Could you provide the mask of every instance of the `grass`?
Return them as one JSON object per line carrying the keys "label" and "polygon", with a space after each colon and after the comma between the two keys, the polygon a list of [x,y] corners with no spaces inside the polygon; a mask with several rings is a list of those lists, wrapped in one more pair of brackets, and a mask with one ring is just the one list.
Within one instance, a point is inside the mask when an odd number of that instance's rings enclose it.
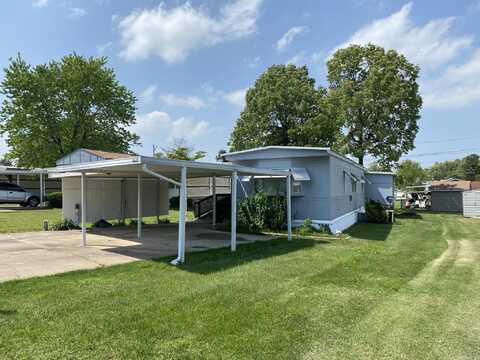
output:
{"label": "grass", "polygon": [[[50,226],[62,220],[62,214],[61,209],[46,209],[44,210],[21,210],[10,212],[0,212],[0,233],[13,233],[20,232],[41,231],[43,228],[43,221],[48,219]],[[168,215],[160,216],[162,220],[167,219],[171,222],[178,222],[178,211],[174,210],[170,210]],[[156,217],[146,217],[142,220],[147,224],[152,224],[156,223]],[[193,212],[187,212],[187,220],[190,221],[194,218]]]}
{"label": "grass", "polygon": [[28,359],[146,359],[306,359],[465,359],[478,357],[480,346],[480,262],[480,222],[449,214],[430,214],[425,212],[414,217],[400,217],[395,225],[357,225],[349,231],[350,238],[327,241],[303,239],[288,242],[284,239],[240,245],[235,255],[224,249],[188,254],[188,263],[180,268],[169,266],[165,260],[145,261],[96,270],[78,272],[0,284],[0,347],[3,358]]}

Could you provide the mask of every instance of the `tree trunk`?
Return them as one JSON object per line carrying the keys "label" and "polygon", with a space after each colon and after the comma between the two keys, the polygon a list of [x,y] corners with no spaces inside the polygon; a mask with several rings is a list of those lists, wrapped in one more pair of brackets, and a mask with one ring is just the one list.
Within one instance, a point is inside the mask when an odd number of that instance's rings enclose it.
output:
{"label": "tree trunk", "polygon": [[358,159],[359,165],[363,166],[364,164],[364,155],[362,155],[358,157]]}

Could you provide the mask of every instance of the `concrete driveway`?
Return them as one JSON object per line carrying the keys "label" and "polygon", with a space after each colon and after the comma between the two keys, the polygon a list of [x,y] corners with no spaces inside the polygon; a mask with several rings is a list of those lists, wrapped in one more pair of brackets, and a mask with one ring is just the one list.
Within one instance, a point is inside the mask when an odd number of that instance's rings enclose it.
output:
{"label": "concrete driveway", "polygon": [[[100,229],[87,233],[87,247],[81,247],[81,231],[19,233],[11,234],[0,234],[0,282],[3,281],[55,274],[76,270],[93,269],[98,267],[126,263],[143,259],[157,258],[167,256],[176,256],[177,250],[178,224],[163,224],[165,225],[149,226],[144,228],[142,242],[136,241],[136,228],[122,228]],[[186,240],[186,252],[201,251],[229,246],[230,233],[209,229],[207,225],[191,223],[187,225]],[[238,243],[253,242],[259,240],[268,240],[267,237],[240,234],[237,239]]]}

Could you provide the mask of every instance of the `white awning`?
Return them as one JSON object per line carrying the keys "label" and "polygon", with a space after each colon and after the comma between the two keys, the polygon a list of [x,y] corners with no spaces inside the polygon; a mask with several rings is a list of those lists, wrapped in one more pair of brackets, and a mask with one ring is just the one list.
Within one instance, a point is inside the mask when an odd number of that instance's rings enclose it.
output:
{"label": "white awning", "polygon": [[362,178],[360,182],[366,184],[364,183],[372,184],[372,182],[367,178],[363,176],[362,177]]}
{"label": "white awning", "polygon": [[[311,180],[308,172],[305,168],[293,168],[290,170],[293,177],[294,182],[295,181],[309,181]],[[285,176],[273,175],[255,175],[253,176],[243,176],[240,180],[244,182],[248,182],[252,180],[253,179],[280,179],[285,178]],[[276,171],[289,171],[289,170],[285,170],[273,169]]]}
{"label": "white awning", "polygon": [[293,177],[294,181],[309,181],[311,180],[308,172],[305,168],[292,168],[291,170]]}
{"label": "white awning", "polygon": [[355,175],[349,172],[344,170],[344,173],[349,177],[355,182],[358,182],[359,180]]}

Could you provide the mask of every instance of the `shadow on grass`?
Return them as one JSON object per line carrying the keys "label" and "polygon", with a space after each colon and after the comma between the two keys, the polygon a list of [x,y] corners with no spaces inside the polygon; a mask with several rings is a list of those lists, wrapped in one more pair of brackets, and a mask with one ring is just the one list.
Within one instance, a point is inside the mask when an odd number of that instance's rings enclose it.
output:
{"label": "shadow on grass", "polygon": [[423,216],[420,214],[416,212],[400,212],[395,215],[395,217],[398,219],[423,219]]}
{"label": "shadow on grass", "polygon": [[354,226],[347,231],[347,234],[355,238],[367,240],[381,241],[385,241],[390,233],[392,229],[393,224],[381,224],[365,223],[361,223]]}
{"label": "shadow on grass", "polygon": [[6,310],[0,309],[0,316],[13,316],[17,314],[17,310],[9,310],[11,309]]}
{"label": "shadow on grass", "polygon": [[[287,241],[284,237],[267,241],[258,241],[253,243],[243,244],[238,246],[236,252],[232,253],[229,248],[214,249],[200,252],[188,253],[186,263],[178,267],[186,271],[201,274],[209,274],[226,270],[256,261],[278,256],[313,247],[320,244],[327,244],[330,242],[326,241],[307,239],[296,239],[293,241]],[[154,260],[161,262],[167,262],[173,259],[171,257]]]}

